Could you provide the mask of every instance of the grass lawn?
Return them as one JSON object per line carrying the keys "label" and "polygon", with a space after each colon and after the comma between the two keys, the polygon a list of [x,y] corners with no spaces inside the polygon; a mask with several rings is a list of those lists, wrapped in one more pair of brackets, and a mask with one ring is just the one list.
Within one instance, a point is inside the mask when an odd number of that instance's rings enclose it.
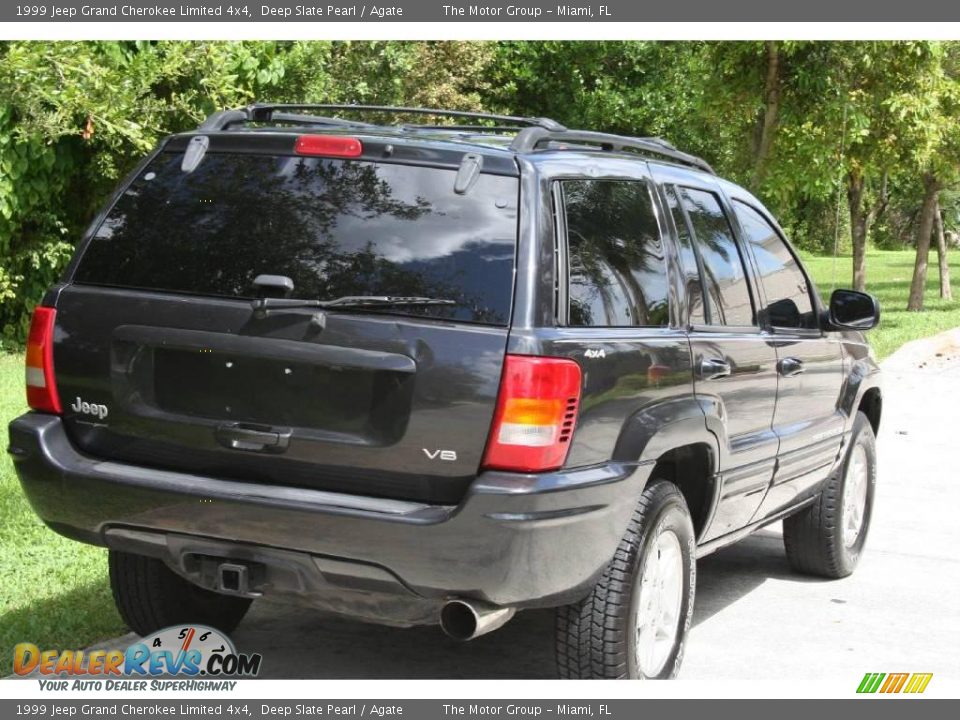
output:
{"label": "grass lawn", "polygon": [[[866,290],[878,297],[881,305],[881,321],[879,326],[868,333],[868,337],[879,357],[886,357],[906,342],[923,337],[931,336],[960,325],[960,252],[955,250],[949,254],[954,300],[948,302],[940,299],[936,252],[930,253],[924,311],[920,313],[906,312],[906,307],[915,258],[915,250],[883,251],[877,250],[867,253],[867,273]],[[804,255],[804,262],[826,301],[833,287],[851,288],[851,257],[815,257]]]}
{"label": "grass lawn", "polygon": [[[43,648],[74,649],[123,632],[124,628],[111,599],[107,580],[106,551],[67,540],[47,529],[34,515],[22,493],[8,456],[4,452],[0,461],[0,676],[12,673],[12,648],[17,642],[30,641]],[[875,251],[868,255],[868,289],[879,297],[884,311],[880,327],[869,334],[879,356],[886,356],[905,342],[960,325],[960,252],[952,265],[958,299],[950,303],[938,300],[936,265],[931,266],[925,313],[906,313],[905,309],[915,253],[908,251]],[[25,410],[22,355],[0,355],[0,429],[4,430],[8,421]],[[825,297],[834,285],[834,259],[814,257],[804,260]],[[849,286],[850,258],[836,259],[837,286]]]}
{"label": "grass lawn", "polygon": [[65,539],[48,529],[34,514],[22,492],[6,450],[6,423],[25,410],[23,355],[0,354],[0,430],[3,434],[3,452],[0,458],[0,677],[11,674],[13,646],[19,642],[33,642],[42,649],[75,649],[124,632],[124,626],[114,607],[107,579],[106,551]]}

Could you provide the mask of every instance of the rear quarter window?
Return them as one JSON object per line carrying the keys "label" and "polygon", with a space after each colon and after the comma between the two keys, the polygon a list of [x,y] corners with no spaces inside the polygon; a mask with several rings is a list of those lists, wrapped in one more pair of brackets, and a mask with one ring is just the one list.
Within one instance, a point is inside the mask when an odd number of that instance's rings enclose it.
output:
{"label": "rear quarter window", "polygon": [[662,327],[668,325],[668,284],[663,249],[649,185],[643,181],[597,180],[569,180],[560,183],[567,233],[569,285],[569,325],[574,326],[624,327],[629,326]]}
{"label": "rear quarter window", "polygon": [[421,296],[454,299],[457,305],[389,309],[377,311],[427,315],[502,326],[509,321],[517,234],[518,178],[482,174],[467,194],[454,193],[455,170],[313,157],[210,152],[192,173],[181,170],[182,152],[164,152],[154,159],[118,200],[96,232],[79,263],[74,279],[78,283],[236,298],[255,297],[254,279],[259,274],[286,275],[294,281],[293,297],[324,300],[355,295]]}

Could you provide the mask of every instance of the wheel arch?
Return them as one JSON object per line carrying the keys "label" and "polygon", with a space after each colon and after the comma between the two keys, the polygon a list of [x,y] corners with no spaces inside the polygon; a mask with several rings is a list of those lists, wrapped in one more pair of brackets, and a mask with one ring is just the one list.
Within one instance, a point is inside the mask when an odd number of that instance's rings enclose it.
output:
{"label": "wheel arch", "polygon": [[717,504],[719,487],[718,476],[720,465],[720,440],[707,426],[705,410],[699,401],[692,396],[672,400],[645,408],[631,416],[624,424],[614,450],[614,459],[623,462],[653,463],[653,469],[649,476],[650,480],[665,479],[676,485],[686,501],[693,521],[695,534],[699,541],[709,524]]}
{"label": "wheel arch", "polygon": [[882,412],[882,393],[878,385],[867,389],[862,395],[857,406],[857,410],[864,413],[869,421],[875,435],[879,433],[879,428]]}
{"label": "wheel arch", "polygon": [[715,462],[715,454],[707,443],[698,442],[675,448],[667,452],[658,459],[651,474],[651,479],[664,479],[674,484],[683,496],[689,509],[694,530],[694,535],[699,541],[704,535],[712,517],[716,506],[719,486],[717,473],[712,469]]}
{"label": "wheel arch", "polygon": [[846,377],[839,403],[840,409],[848,415],[846,431],[851,431],[857,411],[863,411],[868,418],[875,434],[879,432],[882,410],[882,371],[874,358],[870,354],[865,343],[846,342],[843,349],[846,355],[845,366]]}

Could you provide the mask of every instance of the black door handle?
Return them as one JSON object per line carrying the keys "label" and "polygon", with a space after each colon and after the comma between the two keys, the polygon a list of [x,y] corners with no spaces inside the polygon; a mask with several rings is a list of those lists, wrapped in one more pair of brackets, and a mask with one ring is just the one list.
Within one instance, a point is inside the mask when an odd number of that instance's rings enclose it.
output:
{"label": "black door handle", "polygon": [[712,380],[727,377],[731,375],[731,365],[723,359],[719,358],[707,358],[705,357],[700,360],[698,371],[700,378],[704,380]]}
{"label": "black door handle", "polygon": [[280,429],[267,426],[244,423],[227,423],[218,426],[215,431],[215,436],[218,442],[225,447],[232,449],[260,452],[281,453],[287,449],[292,432],[289,428]]}
{"label": "black door handle", "polygon": [[781,376],[786,377],[792,377],[803,373],[805,369],[803,361],[794,357],[788,357],[781,359],[778,363],[778,370]]}

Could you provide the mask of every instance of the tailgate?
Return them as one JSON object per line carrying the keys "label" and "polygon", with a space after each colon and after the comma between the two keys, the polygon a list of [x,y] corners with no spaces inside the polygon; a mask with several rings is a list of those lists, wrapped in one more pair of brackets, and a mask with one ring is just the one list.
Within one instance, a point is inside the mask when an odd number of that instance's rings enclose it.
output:
{"label": "tailgate", "polygon": [[[92,456],[243,481],[280,484],[441,503],[456,503],[478,471],[494,410],[507,338],[516,236],[517,178],[485,176],[467,196],[453,193],[455,170],[271,156],[208,155],[195,171],[183,173],[177,153],[161,154],[123,194],[87,247],[71,282],[58,293],[54,367],[69,434],[79,448]],[[296,286],[292,297],[316,299],[360,295],[440,296],[456,300],[456,305],[415,308],[291,308],[259,317],[251,306],[254,277],[266,273],[289,276]]]}

